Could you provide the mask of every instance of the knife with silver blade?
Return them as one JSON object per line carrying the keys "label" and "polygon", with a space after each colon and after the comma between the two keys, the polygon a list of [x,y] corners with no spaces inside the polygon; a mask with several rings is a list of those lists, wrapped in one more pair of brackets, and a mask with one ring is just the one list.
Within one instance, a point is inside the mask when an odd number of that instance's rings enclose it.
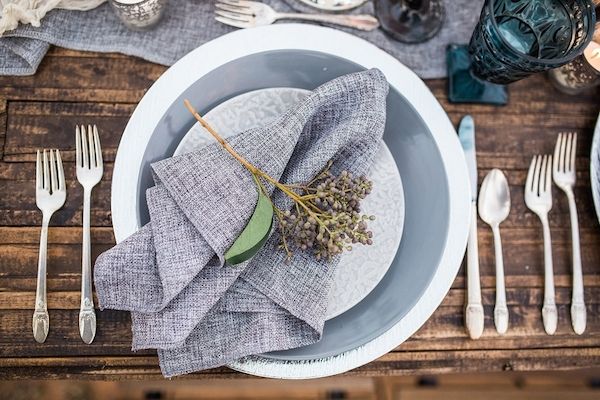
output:
{"label": "knife with silver blade", "polygon": [[475,145],[475,131],[473,118],[468,114],[461,120],[458,131],[460,141],[464,151],[470,178],[471,188],[471,222],[467,248],[467,303],[465,311],[465,323],[467,331],[472,339],[477,339],[482,335],[484,327],[484,312],[481,300],[481,293],[479,269],[477,230],[477,169]]}

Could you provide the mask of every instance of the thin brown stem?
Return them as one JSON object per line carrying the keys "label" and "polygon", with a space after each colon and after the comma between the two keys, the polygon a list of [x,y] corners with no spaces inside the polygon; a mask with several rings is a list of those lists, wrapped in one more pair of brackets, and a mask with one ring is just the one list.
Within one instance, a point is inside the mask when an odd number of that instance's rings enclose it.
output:
{"label": "thin brown stem", "polygon": [[237,160],[251,172],[262,176],[266,174],[250,163],[246,160],[233,149],[212,127],[202,118],[187,99],[185,99],[184,103],[186,107],[192,114],[196,119],[228,152]]}

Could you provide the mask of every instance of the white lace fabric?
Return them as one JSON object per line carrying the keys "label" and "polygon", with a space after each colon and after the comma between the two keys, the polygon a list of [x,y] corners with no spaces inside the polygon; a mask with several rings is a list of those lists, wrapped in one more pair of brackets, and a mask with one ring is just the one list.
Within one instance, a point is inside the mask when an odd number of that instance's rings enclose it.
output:
{"label": "white lace fabric", "polygon": [[0,0],[0,35],[7,31],[17,28],[19,23],[26,24],[30,24],[35,27],[39,27],[41,19],[52,9],[60,9],[86,11],[95,8],[107,0]]}

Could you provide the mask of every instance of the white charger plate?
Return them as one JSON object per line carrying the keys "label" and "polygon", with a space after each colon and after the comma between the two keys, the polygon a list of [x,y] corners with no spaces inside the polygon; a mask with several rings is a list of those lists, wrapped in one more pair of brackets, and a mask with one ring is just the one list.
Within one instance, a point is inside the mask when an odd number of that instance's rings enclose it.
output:
{"label": "white charger plate", "polygon": [[257,376],[298,379],[322,377],[342,373],[367,363],[394,349],[422,326],[439,305],[450,288],[458,271],[466,246],[470,216],[469,182],[465,159],[453,126],[441,106],[423,82],[411,71],[391,56],[368,42],[346,33],[328,28],[299,24],[278,24],[264,27],[235,31],[203,45],[190,53],[166,71],[148,91],[135,110],[123,135],[115,163],[111,198],[114,231],[117,242],[122,241],[138,229],[137,215],[136,190],[145,149],[154,130],[168,109],[197,79],[226,64],[242,57],[269,51],[288,50],[314,51],[340,57],[367,68],[378,68],[384,73],[392,87],[401,94],[420,117],[435,141],[448,183],[448,225],[445,242],[437,267],[420,296],[398,322],[368,342],[339,354],[313,359],[282,359],[274,357],[252,356],[230,364],[231,368]]}
{"label": "white charger plate", "polygon": [[[369,227],[373,234],[374,240],[371,246],[356,245],[351,251],[343,254],[337,267],[329,294],[326,320],[331,319],[343,313],[361,301],[376,287],[391,265],[401,240],[404,216],[404,197],[401,178],[392,155],[386,144],[382,143],[380,150],[374,159],[374,163],[368,176],[373,181],[373,189],[361,206],[363,212],[369,215],[377,215],[376,220],[369,223]],[[291,108],[306,96],[310,91],[296,88],[268,88],[248,92],[229,99],[207,112],[203,117],[222,137],[226,138],[249,129],[265,125]],[[195,123],[183,138],[173,154],[177,155],[198,150],[215,141],[212,137],[199,123]]]}

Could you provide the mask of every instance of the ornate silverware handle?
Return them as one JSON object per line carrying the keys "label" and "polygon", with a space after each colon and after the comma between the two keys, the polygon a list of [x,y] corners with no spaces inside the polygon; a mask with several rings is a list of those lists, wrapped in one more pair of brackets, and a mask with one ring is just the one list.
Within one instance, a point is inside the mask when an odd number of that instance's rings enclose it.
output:
{"label": "ornate silverware handle", "polygon": [[509,313],[506,300],[505,278],[502,246],[500,232],[498,225],[492,228],[494,241],[496,268],[496,302],[494,310],[494,320],[497,332],[504,335],[507,331],[509,322]]}
{"label": "ornate silverware handle", "polygon": [[571,222],[572,238],[573,277],[573,285],[571,311],[571,318],[574,331],[578,334],[583,334],[586,328],[586,308],[584,298],[584,290],[582,268],[580,249],[580,242],[577,209],[572,188],[567,194],[569,205]]}
{"label": "ornate silverware handle", "polygon": [[329,23],[348,27],[366,31],[371,31],[379,27],[379,23],[377,19],[370,15],[336,15],[314,14],[288,13],[276,13],[276,19],[293,19]]}
{"label": "ornate silverware handle", "polygon": [[91,188],[84,188],[83,221],[82,267],[82,277],[81,300],[79,319],[79,326],[81,338],[85,343],[90,344],[94,339],[96,331],[96,318],[94,309],[92,287],[91,264],[91,251],[90,228],[90,208]]}
{"label": "ornate silverware handle", "polygon": [[553,263],[551,241],[551,236],[547,214],[540,217],[542,221],[544,244],[544,266],[545,270],[544,277],[544,297],[542,311],[542,317],[545,330],[548,335],[553,335],[557,329],[558,317],[558,313],[555,301],[555,291],[553,269]]}
{"label": "ornate silverware handle", "polygon": [[477,207],[474,200],[471,207],[471,222],[467,248],[467,304],[465,312],[465,321],[467,330],[471,338],[474,339],[481,337],[484,327],[484,312],[482,304],[479,267],[478,248],[477,225]]}
{"label": "ornate silverware handle", "polygon": [[44,213],[43,218],[40,239],[37,282],[35,306],[32,325],[34,338],[37,342],[42,343],[46,340],[49,329],[49,315],[47,309],[47,290],[46,285],[47,246],[48,226],[50,218],[51,217]]}

